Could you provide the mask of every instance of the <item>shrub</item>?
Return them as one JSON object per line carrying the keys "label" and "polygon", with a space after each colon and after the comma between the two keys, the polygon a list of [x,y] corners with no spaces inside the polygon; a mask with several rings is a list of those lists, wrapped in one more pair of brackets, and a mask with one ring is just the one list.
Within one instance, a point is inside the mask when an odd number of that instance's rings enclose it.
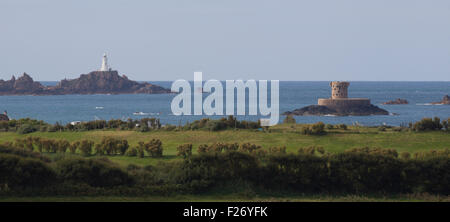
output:
{"label": "shrub", "polygon": [[228,144],[224,144],[223,149],[225,152],[229,152],[238,151],[239,148],[239,144],[237,143],[226,143]]}
{"label": "shrub", "polygon": [[449,128],[450,122],[450,118],[446,119],[448,120],[443,120],[442,123],[443,129],[446,131],[450,131],[450,126]]}
{"label": "shrub", "polygon": [[258,175],[254,172],[258,169],[257,161],[256,158],[248,154],[237,152],[228,152],[223,154],[213,155],[201,155],[193,156],[188,160],[184,161],[180,171],[175,179],[176,183],[183,184],[184,187],[195,192],[204,192],[208,189],[217,185],[222,186],[225,184],[235,184],[240,181],[251,181]]}
{"label": "shrub", "polygon": [[34,145],[33,147],[34,141],[33,137],[30,136],[23,139],[16,138],[14,143],[15,147],[23,148],[32,151],[34,150]]}
{"label": "shrub", "polygon": [[283,123],[290,124],[295,124],[296,122],[295,118],[291,115],[287,115],[283,121]]}
{"label": "shrub", "polygon": [[42,138],[38,141],[40,141],[42,148],[45,152],[54,153],[57,151],[58,145],[56,141],[52,139],[46,139]]}
{"label": "shrub", "polygon": [[317,123],[309,125],[306,125],[302,127],[300,132],[305,135],[323,135],[326,133],[325,128],[325,124],[322,122],[317,122]]}
{"label": "shrub", "polygon": [[31,125],[27,124],[24,124],[22,125],[18,128],[17,133],[22,134],[26,134],[31,133],[37,131],[37,129]]}
{"label": "shrub", "polygon": [[223,130],[227,128],[227,124],[226,126],[225,122],[218,120],[211,120],[207,123],[206,128],[210,131],[216,131]]}
{"label": "shrub", "polygon": [[411,155],[409,152],[402,152],[401,154],[400,152],[400,157],[403,159],[407,160],[410,159]]}
{"label": "shrub", "polygon": [[144,150],[150,155],[148,156],[157,157],[162,157],[163,151],[162,142],[158,139],[152,139],[152,140],[146,143],[143,142],[139,142],[139,150]]}
{"label": "shrub", "polygon": [[203,154],[208,152],[208,145],[206,144],[202,144],[198,147],[197,151],[199,154]]}
{"label": "shrub", "polygon": [[244,143],[240,145],[239,150],[243,152],[251,153],[255,153],[258,150],[262,148],[263,147],[253,144],[248,143]]}
{"label": "shrub", "polygon": [[177,156],[182,156],[184,158],[190,157],[192,154],[192,144],[184,144],[177,147]]}
{"label": "shrub", "polygon": [[139,132],[149,132],[150,130],[150,128],[145,124],[143,125],[142,125],[138,128],[137,128]]}
{"label": "shrub", "polygon": [[131,148],[126,151],[126,155],[129,156],[137,156],[138,152],[138,149],[136,147],[132,147],[134,148]]}
{"label": "shrub", "polygon": [[92,151],[92,148],[94,144],[94,142],[89,140],[82,140],[80,143],[79,149],[81,153],[83,156],[87,156],[91,155]]}
{"label": "shrub", "polygon": [[85,183],[95,187],[111,187],[121,185],[128,185],[132,184],[133,180],[129,177],[127,173],[123,171],[119,168],[108,163],[102,160],[89,159],[71,158],[63,159],[57,162],[56,169],[58,175],[62,180],[70,182],[81,183]]}
{"label": "shrub", "polygon": [[15,155],[9,154],[0,154],[0,185],[9,187],[14,190],[22,188],[31,187],[41,187],[46,186],[56,181],[56,176],[53,170],[49,167],[43,162],[37,159],[26,158]]}
{"label": "shrub", "polygon": [[299,148],[298,153],[300,155],[322,155],[326,154],[326,152],[324,148],[320,146],[312,146],[308,147],[305,147]]}
{"label": "shrub", "polygon": [[72,142],[69,147],[69,149],[70,153],[75,154],[78,147],[80,146],[80,142],[78,141],[74,141],[76,142]]}
{"label": "shrub", "polygon": [[394,157],[394,158],[398,157],[398,153],[395,149],[377,148],[364,147],[360,148],[354,148],[346,150],[343,152],[350,153],[361,153],[375,155],[380,155]]}
{"label": "shrub", "polygon": [[440,119],[437,117],[433,118],[435,119],[428,118],[424,118],[421,120],[415,123],[414,122],[413,129],[417,132],[432,130],[440,130],[444,127],[443,126],[440,122]]}
{"label": "shrub", "polygon": [[101,144],[95,144],[94,148],[96,156],[97,155],[104,155],[105,153],[103,148]]}
{"label": "shrub", "polygon": [[20,148],[14,146],[14,144],[7,142],[6,143],[0,144],[0,154],[11,154],[26,158],[28,157],[31,158],[38,159],[45,162],[50,162],[49,158],[46,157],[36,152],[34,152],[28,149]]}
{"label": "shrub", "polygon": [[349,129],[348,128],[346,124],[339,124],[339,128],[345,130]]}
{"label": "shrub", "polygon": [[70,143],[66,140],[61,140],[57,141],[57,151],[59,152],[64,153],[66,152],[69,147],[70,149]]}
{"label": "shrub", "polygon": [[102,155],[104,154],[111,155],[117,154],[124,155],[129,147],[128,142],[129,141],[125,140],[116,139],[112,137],[103,137],[99,145],[97,143],[95,148],[97,154]]}
{"label": "shrub", "polygon": [[286,154],[286,147],[284,146],[282,147],[270,147],[269,150],[269,154]]}

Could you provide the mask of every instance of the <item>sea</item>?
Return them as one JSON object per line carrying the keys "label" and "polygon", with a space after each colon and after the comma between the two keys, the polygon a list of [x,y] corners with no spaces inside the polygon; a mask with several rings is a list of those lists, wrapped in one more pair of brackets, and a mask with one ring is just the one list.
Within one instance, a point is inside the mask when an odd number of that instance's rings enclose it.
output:
{"label": "sea", "polygon": [[[227,116],[209,116],[185,115],[177,116],[172,114],[171,103],[176,94],[123,94],[119,95],[109,94],[96,94],[92,95],[21,96],[0,96],[0,111],[7,110],[9,117],[14,119],[27,118],[42,120],[51,123],[57,122],[64,124],[74,121],[83,121],[121,119],[159,118],[162,124],[182,125],[203,118],[217,119]],[[438,117],[442,119],[450,118],[450,105],[431,105],[431,102],[441,101],[444,95],[450,94],[450,82],[363,82],[350,82],[349,91],[349,97],[369,98],[373,104],[389,111],[392,115],[350,116],[295,116],[297,123],[314,123],[320,121],[325,123],[370,126],[388,125],[395,126],[406,125],[410,122],[414,122],[426,117]],[[290,111],[317,103],[317,98],[329,98],[331,94],[329,82],[325,81],[279,81],[279,108],[280,114],[286,111]],[[398,98],[409,100],[409,105],[383,105],[381,103]],[[256,121],[261,118],[267,118],[267,116],[235,115],[240,120]],[[150,81],[150,83],[170,88],[172,81]],[[246,113],[248,113],[248,97],[246,104],[235,104],[235,106],[246,106]],[[40,82],[45,85],[54,85],[58,82]],[[285,117],[280,115],[279,122],[281,123]],[[203,98],[209,95],[204,93]]]}

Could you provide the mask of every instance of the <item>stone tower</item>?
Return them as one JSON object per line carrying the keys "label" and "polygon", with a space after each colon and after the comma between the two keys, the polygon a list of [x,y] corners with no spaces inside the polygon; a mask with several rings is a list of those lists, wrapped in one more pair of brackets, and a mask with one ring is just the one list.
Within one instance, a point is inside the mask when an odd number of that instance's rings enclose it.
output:
{"label": "stone tower", "polygon": [[332,87],[332,94],[331,99],[339,99],[348,98],[348,87],[350,83],[348,82],[347,82],[334,81],[330,83],[331,89]]}

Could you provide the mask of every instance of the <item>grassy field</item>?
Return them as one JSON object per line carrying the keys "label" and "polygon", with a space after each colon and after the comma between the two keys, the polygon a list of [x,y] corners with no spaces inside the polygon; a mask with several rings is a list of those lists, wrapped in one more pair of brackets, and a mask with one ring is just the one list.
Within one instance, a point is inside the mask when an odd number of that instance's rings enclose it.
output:
{"label": "grassy field", "polygon": [[341,152],[350,148],[369,146],[368,147],[390,148],[395,149],[399,152],[411,152],[411,153],[433,149],[437,150],[439,149],[450,148],[450,134],[446,132],[440,132],[436,131],[419,133],[406,131],[398,132],[388,128],[386,131],[381,131],[377,128],[361,127],[350,127],[346,130],[338,129],[327,130],[327,134],[322,136],[304,135],[299,133],[301,126],[300,124],[281,124],[271,128],[269,133],[255,130],[229,130],[214,132],[200,130],[192,131],[157,131],[145,132],[110,130],[103,130],[80,132],[39,132],[23,135],[12,132],[0,132],[0,142],[13,141],[17,138],[22,138],[28,136],[36,136],[45,138],[64,139],[71,141],[87,139],[99,142],[103,136],[109,136],[128,140],[131,146],[135,146],[140,141],[148,141],[155,137],[159,139],[163,142],[164,158],[142,158],[122,156],[109,156],[110,159],[118,163],[122,166],[126,166],[131,163],[142,166],[154,164],[159,161],[167,161],[178,159],[176,155],[176,150],[177,146],[185,143],[192,143],[194,146],[194,154],[199,144],[208,144],[216,142],[236,143],[243,143],[248,142],[260,145],[264,148],[268,148],[274,146],[286,146],[288,152],[296,153],[300,147],[315,146],[321,146],[330,152]]}

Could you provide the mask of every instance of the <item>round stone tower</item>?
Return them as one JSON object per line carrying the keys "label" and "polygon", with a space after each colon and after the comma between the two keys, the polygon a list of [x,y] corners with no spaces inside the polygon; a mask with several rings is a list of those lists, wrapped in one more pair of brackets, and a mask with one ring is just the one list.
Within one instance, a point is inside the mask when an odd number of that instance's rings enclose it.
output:
{"label": "round stone tower", "polygon": [[366,106],[370,105],[370,100],[366,98],[348,98],[348,88],[350,84],[351,83],[347,82],[334,81],[330,83],[332,93],[331,98],[324,99],[320,98],[318,100],[318,105],[326,106],[331,108],[338,109],[345,109],[353,107],[362,106]]}
{"label": "round stone tower", "polygon": [[337,99],[348,98],[348,87],[350,83],[348,82],[346,82],[334,81],[330,83],[330,85],[332,89],[332,94],[331,98],[333,99]]}

